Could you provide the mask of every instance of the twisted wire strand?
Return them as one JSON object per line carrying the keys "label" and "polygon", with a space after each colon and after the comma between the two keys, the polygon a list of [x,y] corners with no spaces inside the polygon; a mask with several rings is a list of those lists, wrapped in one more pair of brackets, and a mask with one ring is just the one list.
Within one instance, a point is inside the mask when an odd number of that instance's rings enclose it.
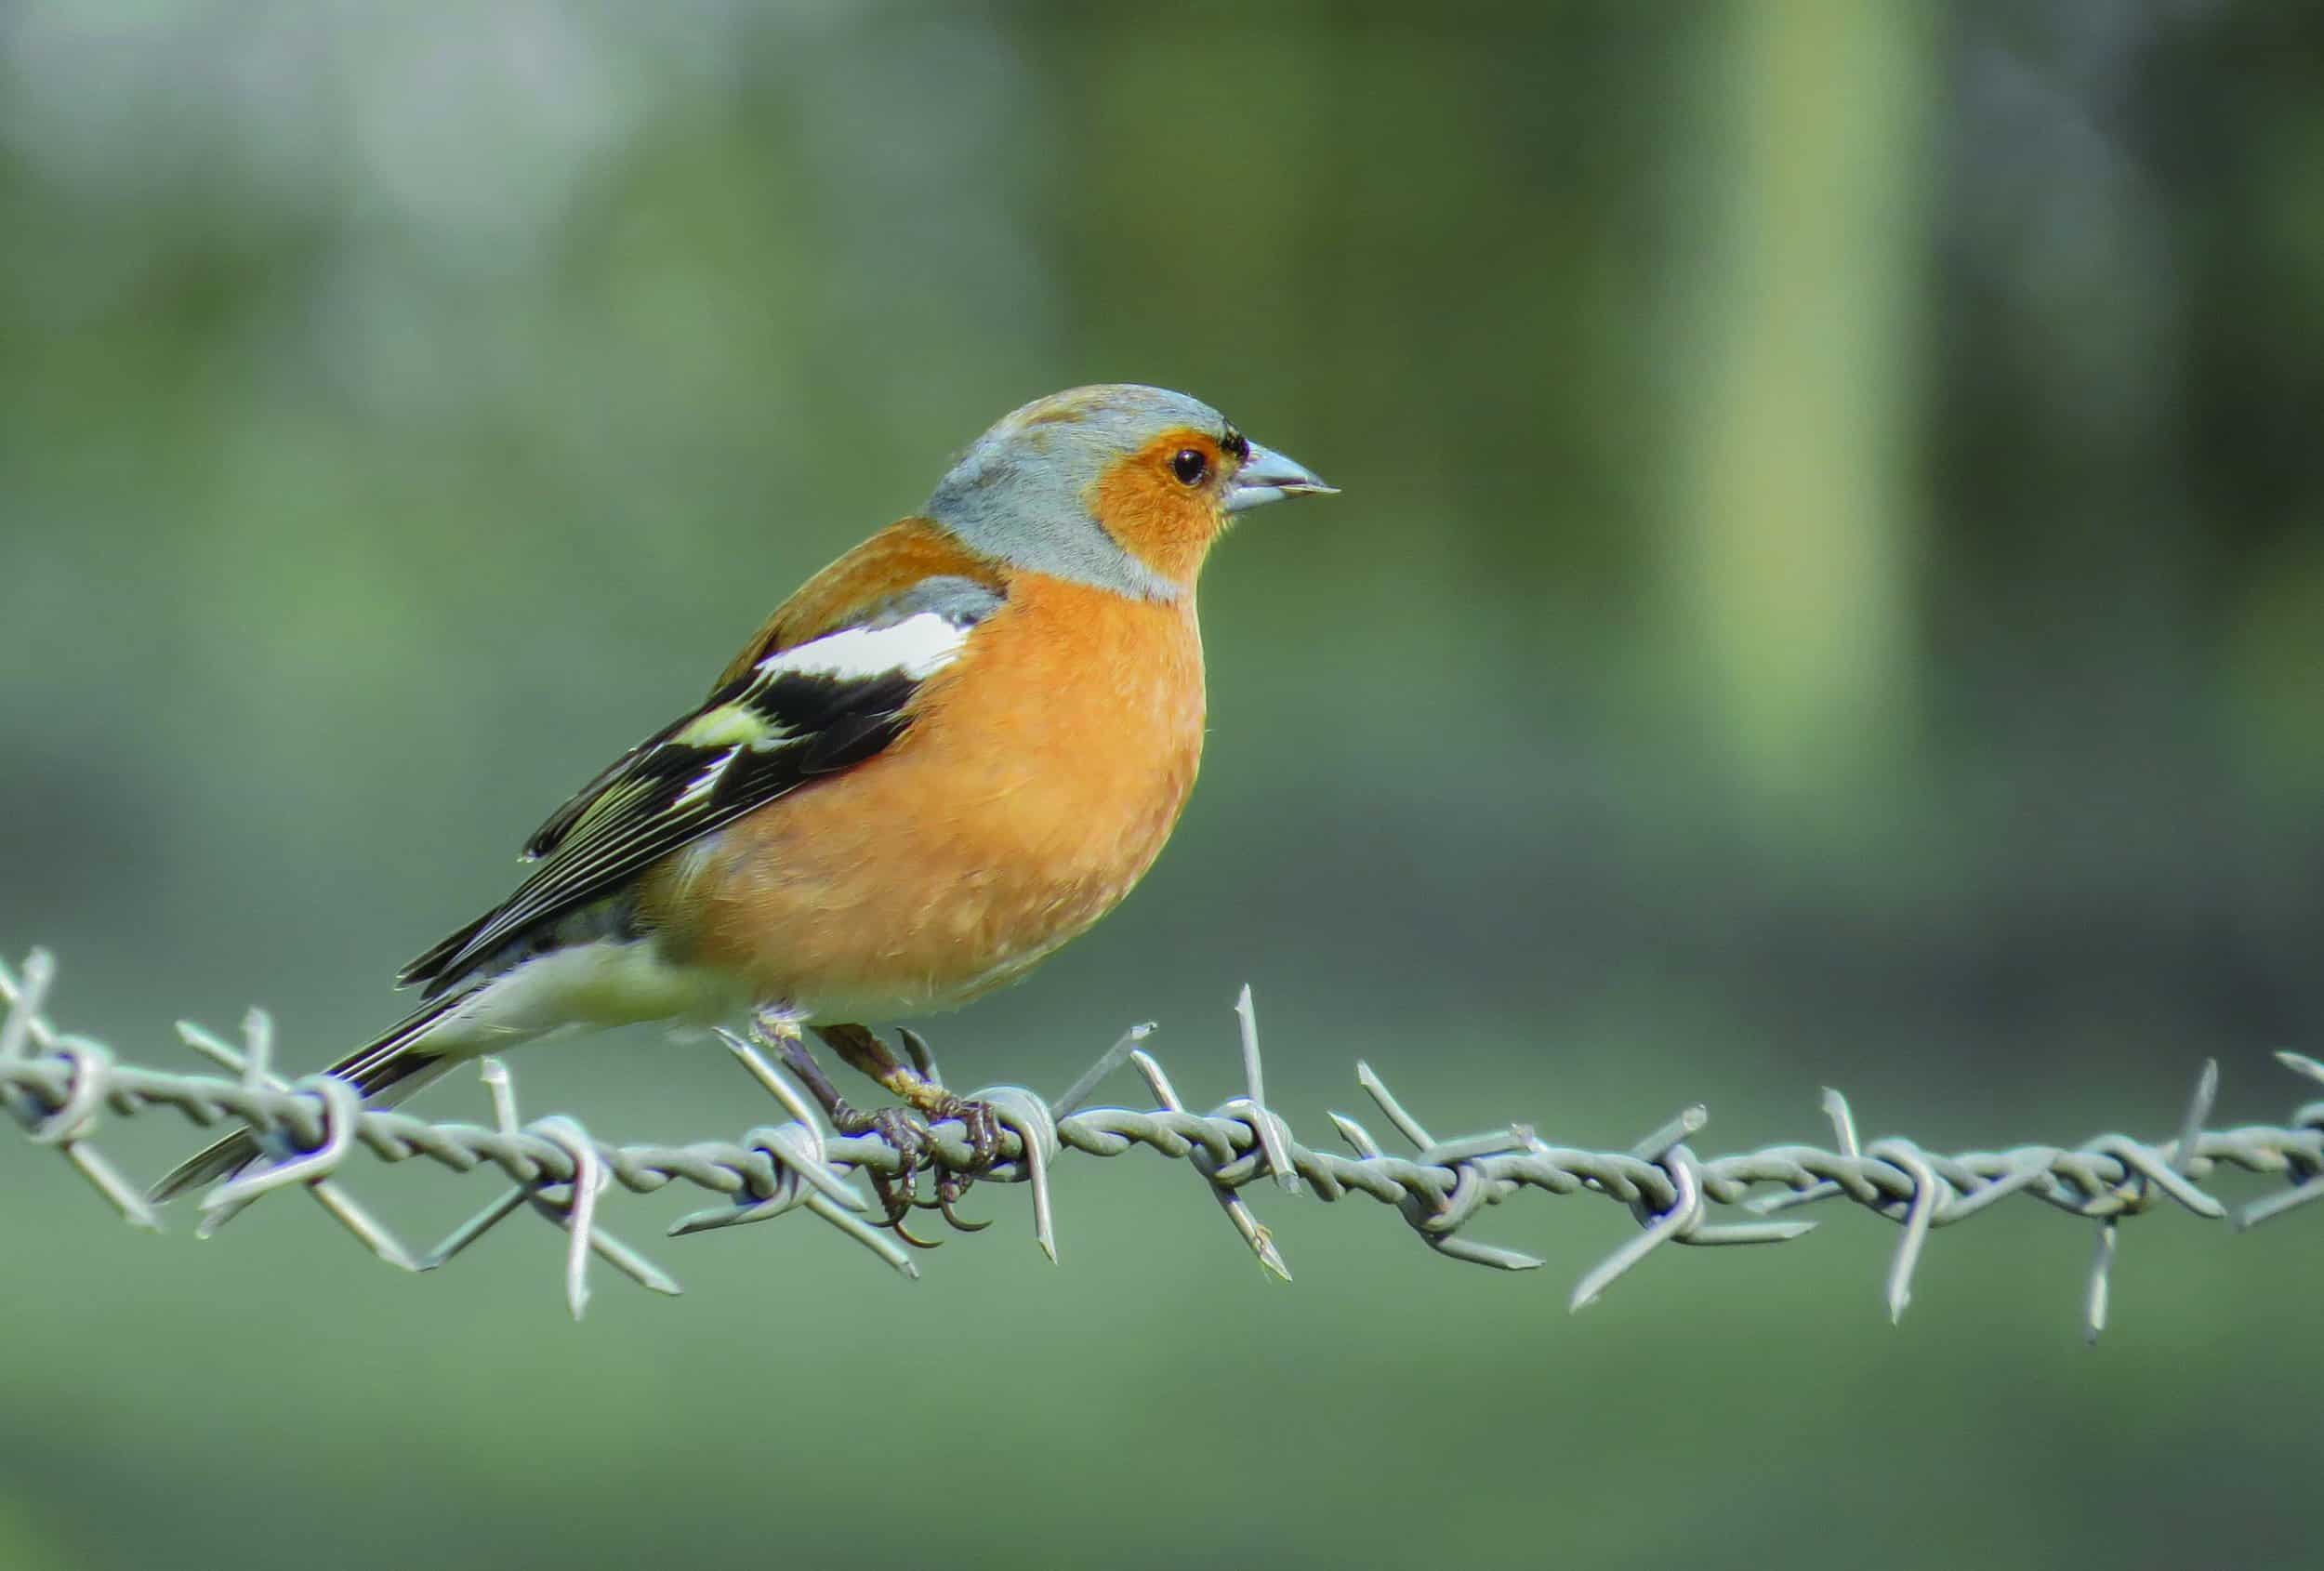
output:
{"label": "twisted wire strand", "polygon": [[[1236,1006],[1248,1093],[1204,1114],[1188,1109],[1134,1027],[1055,1101],[1014,1086],[970,1093],[994,1105],[1004,1132],[992,1179],[1031,1186],[1036,1240],[1055,1260],[1049,1169],[1063,1150],[1106,1158],[1142,1148],[1193,1167],[1264,1269],[1287,1281],[1290,1273],[1242,1192],[1263,1180],[1329,1201],[1358,1193],[1395,1208],[1424,1243],[1450,1259],[1512,1271],[1538,1267],[1538,1258],[1464,1235],[1482,1211],[1524,1192],[1597,1195],[1628,1206],[1642,1230],[1582,1277],[1569,1301],[1578,1311],[1664,1244],[1711,1246],[1784,1243],[1816,1225],[1779,1212],[1842,1199],[1901,1226],[1885,1287],[1891,1318],[1901,1317],[1927,1234],[2020,1193],[2098,1224],[2082,1316],[2093,1340],[2104,1327],[2119,1221],[2165,1203],[2241,1230],[2324,1196],[2324,1101],[2301,1105],[2285,1124],[2206,1128],[2218,1086],[2216,1064],[2206,1064],[2172,1139],[2157,1144],[2112,1132],[2080,1143],[1938,1154],[1898,1137],[1860,1144],[1844,1098],[1824,1093],[1835,1145],[1789,1144],[1702,1158],[1688,1144],[1708,1116],[1690,1107],[1626,1151],[1552,1145],[1525,1125],[1439,1140],[1360,1062],[1357,1083],[1411,1153],[1393,1155],[1353,1117],[1329,1115],[1352,1155],[1305,1145],[1265,1102],[1255,1012],[1248,987]],[[592,1258],[657,1292],[677,1294],[675,1279],[598,1221],[601,1197],[612,1186],[645,1195],[682,1182],[722,1200],[669,1226],[676,1236],[807,1211],[910,1277],[918,1268],[892,1234],[864,1220],[872,1206],[850,1175],[902,1172],[902,1157],[878,1137],[834,1135],[799,1089],[751,1043],[721,1032],[738,1061],[789,1116],[735,1138],[672,1145],[601,1143],[569,1116],[521,1120],[506,1067],[484,1061],[493,1123],[436,1122],[362,1106],[353,1087],[324,1076],[290,1082],[271,1071],[271,1023],[253,1010],[236,1045],[181,1022],[181,1038],[228,1074],[174,1074],[120,1062],[102,1043],[59,1030],[43,1011],[54,963],[36,950],[17,973],[0,966],[0,1101],[34,1142],[53,1146],[132,1224],[158,1227],[152,1208],[92,1142],[104,1119],[168,1107],[201,1126],[237,1121],[257,1131],[271,1163],[217,1186],[202,1201],[205,1234],[275,1189],[301,1188],[382,1260],[413,1271],[438,1268],[519,1210],[530,1210],[568,1233],[566,1300],[576,1318],[586,1303]],[[390,1163],[422,1157],[460,1172],[496,1167],[514,1185],[431,1249],[416,1254],[338,1185],[357,1144]],[[2201,1185],[2222,1168],[2287,1179],[2288,1186],[2234,1212]],[[1127,1063],[1145,1079],[1156,1107],[1084,1107],[1098,1083]],[[971,1159],[965,1128],[949,1120],[930,1129],[935,1155],[957,1168]],[[2287,1068],[2324,1082],[2324,1063],[2279,1052]],[[1714,1206],[1754,1220],[1712,1222]]]}

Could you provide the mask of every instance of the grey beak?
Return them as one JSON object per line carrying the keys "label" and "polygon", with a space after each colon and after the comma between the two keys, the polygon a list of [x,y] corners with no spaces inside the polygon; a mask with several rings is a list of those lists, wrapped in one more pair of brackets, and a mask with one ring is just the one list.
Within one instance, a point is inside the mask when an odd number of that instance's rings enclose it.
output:
{"label": "grey beak", "polygon": [[1295,495],[1337,494],[1337,490],[1297,461],[1253,442],[1227,494],[1224,506],[1229,512],[1237,512]]}

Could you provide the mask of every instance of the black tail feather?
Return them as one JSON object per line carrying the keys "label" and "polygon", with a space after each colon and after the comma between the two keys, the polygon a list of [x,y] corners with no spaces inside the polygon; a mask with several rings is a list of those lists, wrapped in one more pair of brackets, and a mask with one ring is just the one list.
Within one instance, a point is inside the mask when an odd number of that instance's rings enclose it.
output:
{"label": "black tail feather", "polygon": [[454,932],[405,965],[397,975],[396,984],[399,987],[426,984],[425,997],[432,1000],[456,984],[458,976],[447,973],[451,965],[466,949],[469,942],[496,914],[496,910],[479,918]]}
{"label": "black tail feather", "polygon": [[[429,1052],[418,1045],[442,1018],[466,1000],[466,994],[436,999],[336,1064],[326,1073],[355,1086],[368,1106],[389,1106],[417,1090],[444,1063],[444,1054]],[[263,1155],[256,1136],[246,1129],[227,1136],[179,1164],[152,1186],[148,1198],[157,1204],[233,1175]]]}

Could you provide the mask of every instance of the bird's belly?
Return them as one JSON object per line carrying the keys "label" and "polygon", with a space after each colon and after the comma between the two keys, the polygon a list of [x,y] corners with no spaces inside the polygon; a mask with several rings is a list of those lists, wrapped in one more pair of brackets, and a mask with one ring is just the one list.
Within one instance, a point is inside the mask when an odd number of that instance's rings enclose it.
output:
{"label": "bird's belly", "polygon": [[853,812],[837,824],[805,811],[787,820],[781,835],[714,836],[681,853],[676,878],[691,882],[706,920],[694,957],[747,978],[756,997],[790,1004],[809,1018],[825,1021],[892,1020],[957,1007],[1019,977],[1115,906],[1154,861],[1184,799],[1184,786],[1164,779],[1130,822],[1100,830],[1089,815],[1050,814],[1018,793],[957,802],[945,812],[868,831]]}
{"label": "bird's belly", "polygon": [[760,1001],[784,1002],[820,1021],[886,1021],[955,1007],[1017,978],[1116,905],[1155,861],[1186,801],[1200,758],[1202,706],[1199,645],[1188,614],[1181,626],[1134,627],[1141,657],[1093,674],[1087,663],[1040,669],[1044,652],[987,647],[984,658],[1020,658],[1035,667],[1016,683],[978,683],[978,690],[1033,695],[1005,709],[976,703],[966,686],[957,701],[932,706],[890,751],[853,771],[805,789],[678,852],[648,889],[645,907],[686,913],[663,937],[676,956],[742,976]]}
{"label": "bird's belly", "polygon": [[733,977],[672,958],[654,939],[607,937],[559,945],[516,958],[492,975],[466,987],[464,998],[429,1034],[432,1051],[482,1052],[579,1027],[606,1027],[655,1020],[715,1021],[751,1002]]}

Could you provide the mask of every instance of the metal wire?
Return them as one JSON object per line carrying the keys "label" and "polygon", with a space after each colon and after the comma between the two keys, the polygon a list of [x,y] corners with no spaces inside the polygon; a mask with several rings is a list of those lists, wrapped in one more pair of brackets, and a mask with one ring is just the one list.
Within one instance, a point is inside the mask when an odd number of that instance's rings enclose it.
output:
{"label": "metal wire", "polygon": [[[1785,1243],[1816,1225],[1776,1213],[1842,1199],[1901,1225],[1883,1292],[1892,1319],[1902,1316],[1928,1234],[2020,1194],[2097,1224],[2083,1323],[2093,1341],[2104,1326],[2119,1221],[2165,1203],[2241,1230],[2324,1196],[2324,1101],[2300,1106],[2286,1124],[2208,1129],[2219,1080],[2207,1063],[2172,1139],[2158,1144],[2110,1133],[2072,1147],[2040,1145],[1941,1155],[1895,1136],[1861,1145],[1845,1099],[1823,1093],[1835,1145],[1793,1144],[1703,1158],[1686,1143],[1706,1123],[1703,1108],[1688,1108],[1625,1152],[1552,1145],[1525,1125],[1439,1140],[1360,1062],[1356,1080],[1411,1155],[1391,1155],[1360,1122],[1329,1115],[1353,1156],[1306,1146],[1264,1102],[1256,1015],[1247,988],[1237,1005],[1248,1092],[1204,1115],[1188,1110],[1134,1028],[1054,1102],[1015,1086],[969,1093],[994,1105],[1005,1130],[994,1180],[1031,1185],[1036,1241],[1055,1261],[1050,1168],[1063,1150],[1112,1157],[1140,1147],[1189,1163],[1265,1270],[1287,1282],[1291,1273],[1240,1191],[1264,1178],[1327,1201],[1361,1194],[1393,1208],[1426,1245],[1450,1259],[1507,1270],[1534,1269],[1541,1260],[1466,1235],[1483,1210],[1522,1194],[1593,1195],[1628,1206],[1642,1231],[1582,1276],[1569,1300],[1578,1312],[1665,1244],[1709,1246]],[[214,1188],[202,1201],[205,1234],[273,1190],[301,1188],[380,1259],[412,1271],[435,1270],[521,1209],[568,1232],[565,1288],[571,1313],[582,1314],[592,1257],[654,1291],[676,1295],[679,1284],[599,1221],[601,1197],[613,1186],[645,1195],[680,1181],[719,1195],[720,1204],[679,1219],[671,1236],[810,1213],[909,1277],[918,1267],[893,1234],[864,1220],[871,1206],[850,1174],[901,1169],[899,1154],[876,1136],[838,1137],[797,1087],[750,1042],[721,1033],[740,1063],[788,1116],[732,1140],[673,1145],[601,1143],[568,1116],[521,1121],[508,1071],[484,1060],[492,1124],[442,1123],[362,1107],[352,1087],[324,1076],[290,1082],[271,1071],[271,1025],[254,1010],[237,1046],[181,1022],[181,1038],[229,1075],[177,1075],[122,1063],[102,1044],[58,1030],[42,1011],[55,967],[36,950],[16,974],[0,966],[0,1101],[35,1143],[52,1146],[134,1225],[158,1227],[153,1209],[91,1142],[103,1119],[165,1106],[204,1126],[232,1119],[256,1130],[271,1162]],[[514,1185],[431,1249],[415,1254],[338,1185],[357,1144],[391,1163],[422,1156],[460,1172],[496,1166]],[[2286,1178],[2289,1186],[2233,1213],[2201,1183],[2223,1168]],[[1127,1062],[1142,1076],[1157,1105],[1150,1110],[1084,1106],[1101,1080]],[[957,1167],[972,1156],[962,1125],[947,1120],[930,1130],[937,1158]],[[2288,1069],[2324,1082],[2324,1063],[2279,1052]],[[1713,1207],[1748,1213],[1752,1221],[1711,1221]]]}

